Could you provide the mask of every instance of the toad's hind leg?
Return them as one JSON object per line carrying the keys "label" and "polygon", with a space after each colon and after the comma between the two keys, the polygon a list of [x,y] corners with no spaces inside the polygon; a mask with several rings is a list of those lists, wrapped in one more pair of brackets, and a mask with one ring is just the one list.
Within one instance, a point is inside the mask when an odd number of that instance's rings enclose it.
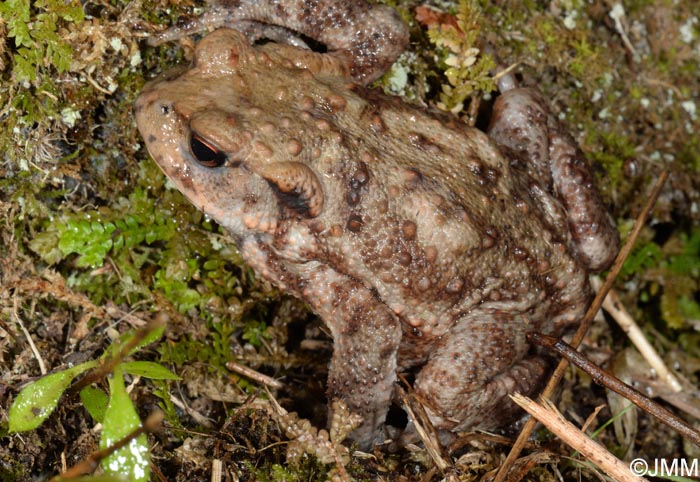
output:
{"label": "toad's hind leg", "polygon": [[517,88],[507,83],[507,90],[498,97],[494,105],[491,123],[487,134],[507,152],[514,152],[514,160],[526,160],[529,176],[560,201],[566,213],[568,228],[573,241],[569,246],[582,264],[592,271],[600,271],[609,266],[616,254],[619,241],[614,222],[609,215],[597,189],[594,175],[583,153],[561,123],[552,112],[540,93],[530,88]]}
{"label": "toad's hind leg", "polygon": [[452,431],[479,428],[488,429],[501,426],[513,420],[520,411],[507,395],[517,392],[528,395],[541,388],[549,367],[548,361],[540,356],[528,354],[529,345],[526,340],[527,324],[520,316],[515,317],[504,313],[480,313],[464,316],[433,354],[416,378],[415,389],[417,396],[424,404],[435,428]]}

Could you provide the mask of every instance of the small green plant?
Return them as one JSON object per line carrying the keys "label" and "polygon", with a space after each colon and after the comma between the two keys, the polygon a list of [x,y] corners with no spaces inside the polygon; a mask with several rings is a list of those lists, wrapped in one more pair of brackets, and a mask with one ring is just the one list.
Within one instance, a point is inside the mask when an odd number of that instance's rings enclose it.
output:
{"label": "small green plant", "polygon": [[639,276],[648,280],[646,288],[642,293],[642,300],[647,301],[658,294],[661,316],[669,328],[679,330],[686,328],[687,320],[696,319],[700,311],[700,305],[696,298],[700,273],[700,230],[694,229],[687,233],[682,233],[661,246],[652,240],[648,241],[635,248],[623,265],[622,278]]}
{"label": "small green plant", "polygon": [[[53,413],[65,391],[78,389],[83,404],[92,417],[103,426],[99,449],[106,450],[136,431],[142,423],[125,388],[124,378],[126,374],[159,380],[176,380],[180,378],[166,368],[156,363],[145,361],[122,361],[127,356],[161,337],[163,328],[147,328],[136,333],[130,333],[111,344],[99,360],[89,361],[46,376],[22,389],[9,410],[9,432],[16,433],[34,430]],[[150,473],[148,443],[144,433],[128,441],[126,445],[113,452],[101,462],[107,475],[126,477],[130,481],[148,481]],[[108,394],[88,383],[83,387],[85,380],[98,380],[110,373]],[[76,386],[73,381],[82,374],[86,375]]]}
{"label": "small green plant", "polygon": [[[61,119],[75,118],[76,111],[62,104],[64,100],[63,93],[56,81],[57,76],[68,72],[75,55],[66,37],[67,27],[82,22],[84,15],[81,3],[75,0],[68,1],[58,0],[7,0],[0,3],[0,17],[6,25],[8,42],[2,44],[12,54],[6,70],[0,67],[5,73],[0,91],[3,102],[9,99],[5,108],[7,115],[4,124],[5,132],[0,143],[7,155],[25,164],[32,158],[25,154],[30,150],[18,147],[31,146],[39,159],[52,158],[55,153],[52,143],[47,141],[49,133],[56,131],[48,126],[59,124]],[[34,137],[18,130],[26,128],[43,134]]]}
{"label": "small green plant", "polygon": [[42,214],[27,245],[45,261],[64,273],[71,288],[88,293],[93,303],[99,304],[108,299],[112,302],[133,304],[144,299],[152,299],[155,291],[161,292],[181,314],[197,310],[204,319],[211,319],[224,313],[231,314],[224,302],[237,287],[255,285],[253,278],[242,274],[243,262],[235,247],[219,240],[215,227],[191,206],[180,193],[163,188],[164,178],[154,162],[144,162],[139,168],[136,185],[131,192],[112,201],[110,205],[82,211],[64,205],[50,217]]}
{"label": "small green plant", "polygon": [[472,0],[460,0],[456,17],[456,24],[441,22],[431,26],[427,33],[431,42],[443,50],[443,61],[447,68],[444,72],[449,84],[443,86],[438,107],[456,114],[462,111],[466,99],[481,91],[488,92],[495,90],[495,82],[490,73],[496,66],[495,62],[491,56],[483,53],[477,47],[481,29],[481,11],[476,1]]}
{"label": "small green plant", "polygon": [[256,347],[262,346],[262,339],[267,338],[266,332],[268,327],[264,321],[260,320],[249,320],[245,323],[242,338],[249,343]]}
{"label": "small green plant", "polygon": [[156,212],[152,206],[146,206],[142,209],[137,209],[140,205],[154,202],[143,188],[137,188],[129,195],[128,202],[124,200],[125,209],[116,208],[112,211],[107,210],[64,214],[48,224],[45,230],[37,234],[30,244],[31,248],[42,256],[45,261],[53,264],[71,254],[77,254],[76,267],[100,267],[109,253],[115,254],[124,249],[129,250],[140,244],[150,244],[156,241],[168,241],[174,234],[178,226],[166,214]]}
{"label": "small green plant", "polygon": [[17,82],[33,82],[38,79],[38,70],[52,66],[60,73],[68,70],[72,59],[72,49],[58,36],[59,22],[80,22],[85,18],[81,3],[76,1],[67,2],[60,0],[37,0],[33,2],[26,0],[8,0],[0,3],[0,14],[7,23],[8,37],[14,38],[16,52],[13,56],[14,64],[12,73]]}

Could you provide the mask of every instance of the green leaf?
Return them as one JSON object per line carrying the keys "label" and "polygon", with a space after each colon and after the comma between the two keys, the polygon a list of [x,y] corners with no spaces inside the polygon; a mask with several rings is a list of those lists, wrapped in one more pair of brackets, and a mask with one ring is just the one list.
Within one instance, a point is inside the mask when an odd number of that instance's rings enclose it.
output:
{"label": "green leaf", "polygon": [[661,248],[657,244],[650,242],[635,248],[625,261],[623,265],[621,277],[625,278],[634,274],[638,274],[645,269],[652,267],[657,266],[663,255]]}
{"label": "green leaf", "polygon": [[695,300],[688,296],[681,296],[678,301],[680,310],[687,319],[695,320],[700,319],[700,305]]}
{"label": "green leaf", "polygon": [[155,362],[141,361],[136,361],[132,362],[125,362],[121,364],[121,367],[124,372],[152,379],[171,380],[180,380],[181,378],[165,367]]}
{"label": "green leaf", "polygon": [[97,221],[90,222],[84,219],[77,220],[68,218],[62,221],[67,225],[59,226],[60,238],[58,246],[65,256],[71,253],[76,253],[80,255],[76,263],[80,267],[93,267],[102,265],[105,257],[113,245],[111,234],[116,228],[112,223],[103,224]]}
{"label": "green leaf", "polygon": [[76,4],[71,6],[66,6],[65,10],[60,14],[64,19],[71,22],[81,22],[85,19],[85,14],[81,5],[78,1]]}
{"label": "green leaf", "polygon": [[8,17],[13,17],[26,23],[29,19],[30,11],[29,0],[7,0],[6,2],[0,3],[0,13],[2,13]]}
{"label": "green leaf", "polygon": [[73,52],[69,45],[63,43],[57,42],[50,47],[47,52],[59,72],[65,72],[69,70],[72,59]]}
{"label": "green leaf", "polygon": [[8,23],[8,36],[15,38],[15,43],[17,47],[26,46],[31,46],[32,42],[30,37],[28,25],[30,18],[30,6],[28,0],[8,0],[0,4],[0,11]]}
{"label": "green leaf", "polygon": [[9,29],[8,35],[15,38],[15,42],[17,47],[32,47],[33,43],[30,36],[28,27],[26,23],[20,22],[11,22],[10,31]]}
{"label": "green leaf", "polygon": [[24,81],[32,81],[36,80],[36,65],[31,62],[24,57],[18,54],[14,54],[13,57],[15,64],[13,71],[16,77],[17,81],[21,82]]}
{"label": "green leaf", "polygon": [[[122,371],[118,366],[109,381],[110,391],[110,398],[103,422],[103,431],[100,443],[100,449],[105,449],[114,445],[129,434],[138,429],[141,423],[134,406],[125,389]],[[108,475],[121,475],[133,482],[148,482],[150,473],[148,444],[146,435],[142,434],[105,459],[102,464],[105,471]]]}
{"label": "green leaf", "polygon": [[[124,345],[128,343],[135,336],[136,332],[129,332],[126,333],[116,340],[106,349],[101,358],[105,358],[117,355],[121,350]],[[163,334],[165,327],[161,326],[147,334],[137,345],[130,350],[127,356],[133,354],[140,349],[158,340]]]}
{"label": "green leaf", "polygon": [[104,422],[104,418],[109,401],[109,398],[105,392],[97,388],[90,386],[86,386],[80,393],[81,399],[85,407],[93,419],[100,423]]}
{"label": "green leaf", "polygon": [[29,247],[35,252],[46,262],[52,265],[57,263],[63,259],[63,254],[57,245],[59,240],[59,236],[58,232],[54,226],[50,225],[42,232],[37,233],[29,243]]}
{"label": "green leaf", "polygon": [[267,328],[267,324],[263,321],[249,320],[245,325],[243,331],[242,338],[247,341],[254,346],[258,347],[262,345],[262,339],[267,337],[266,332]]}
{"label": "green leaf", "polygon": [[166,267],[156,272],[155,277],[155,287],[162,289],[167,299],[174,303],[178,310],[183,313],[197,306],[201,300],[201,295],[195,290],[188,287],[186,280],[190,278],[190,273],[186,270],[179,270],[180,263],[172,263]]}
{"label": "green leaf", "polygon": [[97,366],[97,362],[89,361],[71,368],[46,376],[22,389],[9,410],[9,432],[20,432],[32,430],[39,426],[55,409],[60,398],[75,377],[89,369]]}

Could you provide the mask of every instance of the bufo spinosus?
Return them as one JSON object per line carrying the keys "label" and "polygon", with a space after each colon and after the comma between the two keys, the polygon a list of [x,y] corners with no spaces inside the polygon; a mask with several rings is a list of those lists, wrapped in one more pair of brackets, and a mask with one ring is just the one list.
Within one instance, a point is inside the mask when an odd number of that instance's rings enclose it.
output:
{"label": "bufo spinosus", "polygon": [[[135,102],[137,124],[154,159],[177,187],[198,207],[230,231],[244,257],[260,276],[307,302],[330,329],[334,345],[328,380],[328,398],[343,398],[365,421],[352,435],[364,448],[376,441],[392,398],[398,372],[415,374],[414,386],[436,428],[448,431],[495,427],[510,419],[515,410],[506,395],[514,391],[533,392],[545,374],[549,364],[524,339],[531,330],[560,335],[580,318],[589,300],[588,272],[607,267],[617,250],[617,233],[600,199],[584,157],[535,90],[502,85],[487,134],[453,117],[413,106],[364,87],[389,67],[408,42],[406,27],[391,9],[362,2],[226,0],[213,6],[203,18],[183,27],[186,32],[206,24],[222,27],[199,41],[192,65],[149,83]],[[298,32],[329,46],[323,55],[293,45]],[[262,35],[287,42],[251,46],[250,40]]]}

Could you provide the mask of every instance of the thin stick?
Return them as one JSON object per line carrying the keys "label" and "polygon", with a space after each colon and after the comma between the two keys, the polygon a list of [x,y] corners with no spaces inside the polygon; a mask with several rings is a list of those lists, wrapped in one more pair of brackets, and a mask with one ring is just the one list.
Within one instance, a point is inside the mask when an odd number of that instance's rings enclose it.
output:
{"label": "thin stick", "polygon": [[676,393],[682,391],[682,387],[679,381],[666,365],[660,356],[643,333],[641,329],[620,301],[614,290],[610,290],[602,306],[613,318],[623,330],[627,336],[655,372],[659,378],[665,382],[672,391]]}
{"label": "thin stick", "polygon": [[[606,295],[610,290],[633,246],[638,236],[646,222],[668,176],[668,171],[662,171],[642,211],[636,221],[633,229],[617,257],[602,286],[586,312],[579,326],[572,339],[571,344],[574,348],[578,348],[589,328],[594,317],[600,308]],[[535,427],[537,421],[531,416],[524,425],[510,452],[495,477],[493,482],[504,482],[510,468],[518,457]],[[551,397],[561,380],[568,365],[567,360],[561,359],[540,397],[547,399]]]}
{"label": "thin stick", "polygon": [[544,425],[568,445],[578,451],[588,460],[592,462],[617,482],[638,482],[647,480],[631,472],[630,468],[606,450],[606,448],[594,441],[570,422],[566,420],[550,401],[541,399],[539,403],[517,393],[511,396],[514,402],[529,413],[533,418],[537,418]]}
{"label": "thin stick", "polygon": [[24,325],[23,322],[18,313],[18,299],[16,293],[13,298],[13,309],[12,314],[16,322],[19,326],[23,333],[26,338],[32,352],[38,363],[41,375],[46,375],[47,371],[46,366],[40,353],[33,341],[31,335]]}
{"label": "thin stick", "polygon": [[277,389],[281,389],[284,385],[279,381],[269,376],[263,374],[253,369],[243,365],[231,361],[226,363],[226,368],[248,378],[249,378],[261,384]]}
{"label": "thin stick", "polygon": [[624,397],[646,412],[655,417],[673,429],[682,436],[700,447],[700,434],[694,429],[677,416],[616,377],[597,366],[565,342],[557,338],[536,333],[532,333],[529,338],[535,343],[555,351],[574,365],[590,375],[594,382],[604,386]]}
{"label": "thin stick", "polygon": [[162,325],[162,320],[155,319],[148,322],[144,327],[137,330],[134,334],[132,338],[125,343],[117,354],[102,360],[100,365],[87,373],[84,377],[71,386],[68,391],[73,394],[78,393],[87,386],[101,380],[111,373],[117,365],[123,361],[136,346],[140,343],[152,332]]}
{"label": "thin stick", "polygon": [[164,418],[164,413],[158,410],[150,414],[142,425],[124,437],[105,449],[96,451],[92,453],[84,460],[73,466],[58,476],[51,479],[50,482],[54,482],[63,481],[81,476],[92,472],[96,469],[100,462],[128,444],[142,434],[158,430]]}

